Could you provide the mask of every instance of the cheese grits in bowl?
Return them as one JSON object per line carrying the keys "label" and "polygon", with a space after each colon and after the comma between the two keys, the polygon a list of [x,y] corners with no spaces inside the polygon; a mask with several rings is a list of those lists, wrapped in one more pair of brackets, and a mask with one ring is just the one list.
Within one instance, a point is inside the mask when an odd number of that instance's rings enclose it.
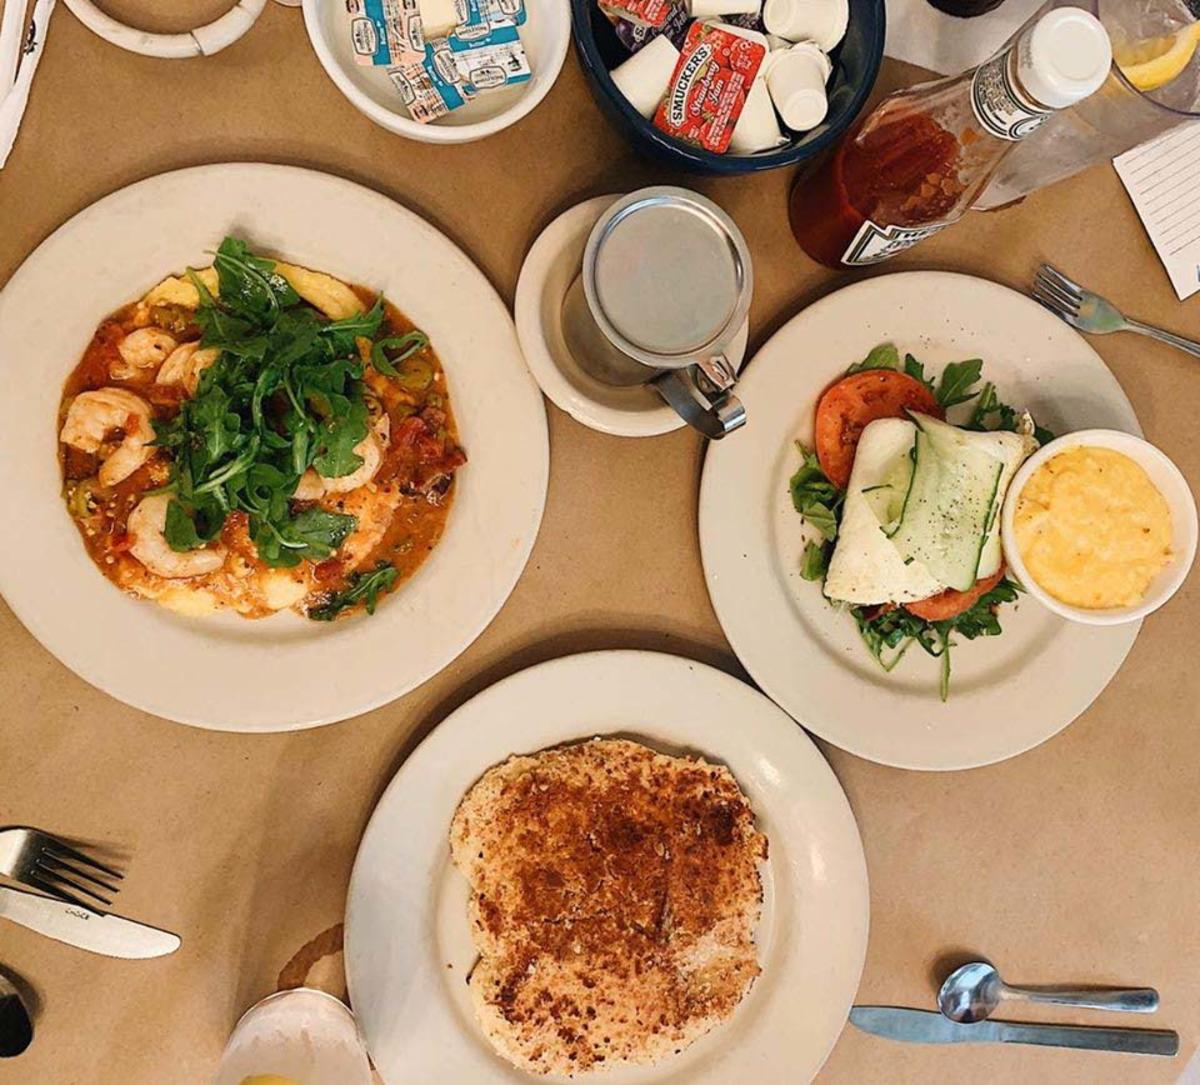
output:
{"label": "cheese grits in bowl", "polygon": [[1164,453],[1142,438],[1116,430],[1091,429],[1072,433],[1043,446],[1017,473],[1003,509],[1002,528],[1006,557],[1021,583],[1034,598],[1059,616],[1088,625],[1113,625],[1136,621],[1164,605],[1186,580],[1197,549],[1197,514],[1194,498],[1182,473]]}

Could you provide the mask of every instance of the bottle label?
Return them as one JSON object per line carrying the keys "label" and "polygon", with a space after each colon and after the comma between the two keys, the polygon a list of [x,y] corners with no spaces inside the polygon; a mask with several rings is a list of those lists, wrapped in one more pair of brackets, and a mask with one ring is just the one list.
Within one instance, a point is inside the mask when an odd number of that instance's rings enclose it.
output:
{"label": "bottle label", "polygon": [[944,228],[949,223],[943,223],[916,227],[880,226],[867,219],[854,236],[842,258],[842,263],[848,266],[859,266],[879,263],[919,242]]}
{"label": "bottle label", "polygon": [[973,77],[971,99],[974,114],[985,130],[997,138],[1017,142],[1031,134],[1045,122],[1053,111],[1037,103],[1021,90],[1012,79],[1010,59],[1013,51],[1008,50],[979,66]]}

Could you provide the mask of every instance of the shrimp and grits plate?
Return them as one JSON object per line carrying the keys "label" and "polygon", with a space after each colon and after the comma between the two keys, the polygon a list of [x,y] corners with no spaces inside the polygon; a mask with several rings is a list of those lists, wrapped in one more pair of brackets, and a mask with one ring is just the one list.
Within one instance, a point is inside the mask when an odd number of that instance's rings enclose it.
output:
{"label": "shrimp and grits plate", "polygon": [[565,657],[520,672],[484,691],[442,721],[400,769],[371,816],[351,876],[346,919],[346,969],[351,999],[374,1064],[386,1085],[594,1082],[598,1085],[727,1085],[751,1075],[756,1085],[795,1085],[813,1078],[845,1023],[865,954],[869,901],[864,858],[850,806],[816,746],[769,699],[729,675],[687,659],[651,652],[609,651]]}
{"label": "shrimp and grits plate", "polygon": [[191,616],[226,608],[253,619],[293,607],[313,620],[330,620],[362,608],[373,614],[379,597],[416,571],[441,538],[453,498],[454,475],[467,460],[458,440],[445,376],[430,339],[383,298],[319,272],[253,254],[241,239],[228,237],[219,245],[213,266],[170,277],[102,322],[64,387],[59,430],[66,504],[97,567],[120,588]]}
{"label": "shrimp and grits plate", "polygon": [[758,684],[802,725],[850,752],[886,764],[915,769],[961,769],[1009,758],[1053,736],[1087,708],[1117,671],[1137,635],[1138,623],[1104,629],[1066,623],[1021,589],[1002,544],[999,514],[1017,471],[1033,451],[1058,435],[1091,428],[1139,432],[1130,404],[1099,356],[1079,335],[1026,297],[984,280],[950,273],[914,272],[886,275],[836,291],[798,314],[767,342],[747,370],[745,400],[757,423],[745,439],[709,448],[700,489],[701,556],[714,607],[734,650]]}
{"label": "shrimp and grits plate", "polygon": [[64,663],[93,684],[136,707],[183,722],[232,730],[291,729],[344,718],[391,700],[444,667],[476,637],[504,602],[525,564],[539,525],[549,470],[545,414],[504,305],[465,254],[420,218],[375,193],[339,179],[288,167],[236,163],[187,169],[135,184],[84,210],[39,246],[0,293],[0,373],[8,391],[0,408],[0,484],[22,510],[22,533],[0,541],[0,591],[21,620]]}

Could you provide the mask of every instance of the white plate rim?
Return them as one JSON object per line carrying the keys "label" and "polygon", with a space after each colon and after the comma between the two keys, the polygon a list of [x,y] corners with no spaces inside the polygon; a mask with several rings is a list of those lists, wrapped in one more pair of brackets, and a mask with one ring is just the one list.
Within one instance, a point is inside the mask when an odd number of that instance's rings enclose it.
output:
{"label": "white plate rim", "polygon": [[[681,1068],[669,1063],[648,1072],[608,1071],[572,1080],[718,1085],[734,1064],[753,1067],[761,1085],[787,1085],[813,1077],[831,1052],[854,1000],[865,959],[870,903],[865,857],[850,802],[820,751],[785,713],[752,688],[724,672],[682,657],[640,650],[608,650],[556,658],[511,675],[479,693],[444,719],[409,756],[383,792],[364,831],[350,879],[346,917],[346,968],[350,997],[376,1068],[388,1085],[421,1079],[412,1059],[441,1060],[455,1085],[546,1080],[514,1070],[492,1053],[473,1023],[459,1019],[439,987],[445,974],[432,925],[440,879],[450,863],[446,834],[460,796],[487,768],[510,755],[609,733],[681,747],[730,764],[761,819],[791,818],[787,833],[776,823],[767,824],[772,860],[784,870],[783,888],[773,865],[774,897],[789,900],[774,926],[786,927],[783,975],[772,974],[770,963],[732,1019],[680,1056]],[[373,989],[389,967],[408,975],[411,997],[405,1006],[385,1005]],[[726,1032],[745,1022],[750,1017],[759,1046],[720,1048]],[[402,1014],[414,1018],[399,1062],[384,1041]],[[791,882],[783,856],[801,852],[813,875],[800,890]],[[754,789],[773,771],[777,775],[770,801]],[[736,705],[738,728],[730,728],[728,711]],[[387,922],[397,912],[406,916],[403,925]],[[662,725],[662,714],[687,717]],[[808,1035],[806,1013],[818,1017]],[[712,738],[724,749],[705,745]]]}
{"label": "white plate rim", "polygon": [[[1100,652],[1084,685],[1057,716],[1007,743],[978,728],[951,752],[938,748],[933,726],[915,751],[895,749],[888,712],[915,716],[940,702],[883,685],[847,679],[843,703],[835,709],[810,697],[801,674],[811,679],[817,666],[806,667],[802,650],[816,643],[804,636],[801,622],[782,616],[789,608],[777,586],[769,588],[766,568],[776,562],[768,507],[777,497],[771,490],[774,476],[765,468],[753,482],[733,487],[727,473],[733,457],[747,451],[733,440],[707,448],[701,479],[698,520],[702,562],[710,597],[725,635],[756,684],[809,731],[856,756],[901,769],[951,771],[985,766],[1016,756],[1053,737],[1077,718],[1104,690],[1133,646],[1140,622],[1099,630],[1072,624],[1070,633],[1080,647]],[[871,314],[895,312],[900,324],[922,307],[941,306],[957,321],[969,300],[1005,309],[1033,334],[1042,335],[1093,371],[1098,402],[1115,422],[1103,424],[1141,434],[1133,407],[1102,359],[1082,337],[1023,294],[995,282],[967,274],[942,271],[902,271],[865,279],[832,291],[787,320],[759,350],[740,382],[750,421],[745,433],[770,463],[777,460],[797,430],[765,435],[763,416],[770,413],[767,384],[780,378],[788,346],[804,341],[808,356],[825,349],[805,340],[810,325],[840,317],[839,338],[884,341],[896,334],[876,328]],[[748,621],[749,599],[771,617],[769,641]],[[827,361],[826,382],[856,359],[852,349],[847,357]],[[761,571],[737,567],[752,551],[767,556]],[[984,699],[959,695],[958,706],[978,708]],[[1026,596],[1020,606],[1038,606]],[[969,339],[970,331],[962,324],[958,330]],[[981,353],[964,348],[957,356]],[[831,613],[831,620],[851,621]],[[953,686],[949,706],[956,703]]]}
{"label": "white plate rim", "polygon": [[[160,213],[168,221],[186,215],[194,231],[208,230],[203,248],[215,247],[217,223],[265,236],[282,229],[292,231],[276,250],[348,278],[374,279],[407,311],[431,319],[469,458],[473,441],[492,455],[468,460],[442,541],[419,571],[369,619],[354,618],[327,630],[326,646],[356,669],[351,682],[330,661],[304,647],[307,666],[274,672],[270,689],[249,690],[252,667],[274,667],[269,638],[256,636],[254,626],[292,620],[289,614],[252,623],[229,615],[206,620],[206,632],[228,640],[227,658],[242,669],[240,690],[224,681],[192,682],[182,670],[151,687],[133,673],[116,646],[81,644],[61,590],[49,601],[30,586],[30,555],[7,536],[0,540],[0,593],[33,636],[81,678],[131,706],[184,724],[229,731],[285,731],[327,724],[377,708],[416,687],[450,663],[486,628],[511,593],[531,553],[543,515],[549,475],[549,439],[543,398],[527,372],[508,310],[484,275],[456,245],[417,214],[369,188],[335,176],[294,166],[259,163],[216,163],[151,176],[103,197],[67,220],[34,249],[0,292],[0,369],[13,383],[14,357],[31,349],[13,316],[36,310],[48,276],[72,268],[74,259],[127,279],[129,286],[85,285],[108,302],[81,302],[89,311],[70,316],[60,374],[53,381],[55,407],[26,434],[36,448],[56,440],[51,430],[60,387],[95,326],[107,314],[179,266],[119,267],[119,254],[88,252],[87,247]],[[129,599],[99,575],[76,536],[67,543],[55,515],[37,503],[48,553],[57,554],[88,606],[133,636],[149,660],[174,662],[180,627],[200,628],[143,600]],[[429,592],[449,590],[455,620],[431,637],[411,645],[399,667],[385,654],[382,640],[405,615],[434,621]],[[469,564],[475,592],[453,582],[443,561],[470,547],[467,534],[487,538],[479,518],[495,518],[502,552]],[[377,254],[370,257],[379,274],[357,264],[375,240],[400,236],[427,262],[417,288],[405,286],[400,266]],[[497,456],[522,465],[506,500],[488,500],[487,487],[499,484]],[[15,437],[20,420],[11,394],[0,402],[0,449]],[[0,479],[15,492],[27,486],[11,444],[0,460]],[[488,411],[476,386],[487,370],[488,403],[510,411],[520,430],[515,438],[498,416],[484,424]],[[458,292],[471,299],[472,321],[446,319]],[[79,575],[84,567],[111,596],[101,602]],[[489,344],[485,364],[469,348],[482,335]],[[55,481],[49,496],[72,534]],[[294,626],[282,634],[293,650],[303,639]],[[147,625],[120,612],[136,606]],[[478,381],[463,379],[473,364]],[[268,199],[286,189],[289,199]],[[187,260],[200,259],[192,245]],[[29,499],[44,502],[39,489]]]}

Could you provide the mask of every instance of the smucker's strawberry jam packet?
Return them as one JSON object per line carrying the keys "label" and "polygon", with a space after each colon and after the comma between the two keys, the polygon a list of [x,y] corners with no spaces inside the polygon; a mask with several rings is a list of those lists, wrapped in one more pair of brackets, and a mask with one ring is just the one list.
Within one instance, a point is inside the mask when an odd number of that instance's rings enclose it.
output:
{"label": "smucker's strawberry jam packet", "polygon": [[664,25],[673,6],[672,0],[599,0],[599,7],[607,16],[615,16],[641,26],[660,28]]}
{"label": "smucker's strawberry jam packet", "polygon": [[767,52],[765,45],[716,26],[695,21],[689,30],[665,97],[654,118],[655,125],[668,134],[716,153],[724,153],[727,149],[751,86]]}

